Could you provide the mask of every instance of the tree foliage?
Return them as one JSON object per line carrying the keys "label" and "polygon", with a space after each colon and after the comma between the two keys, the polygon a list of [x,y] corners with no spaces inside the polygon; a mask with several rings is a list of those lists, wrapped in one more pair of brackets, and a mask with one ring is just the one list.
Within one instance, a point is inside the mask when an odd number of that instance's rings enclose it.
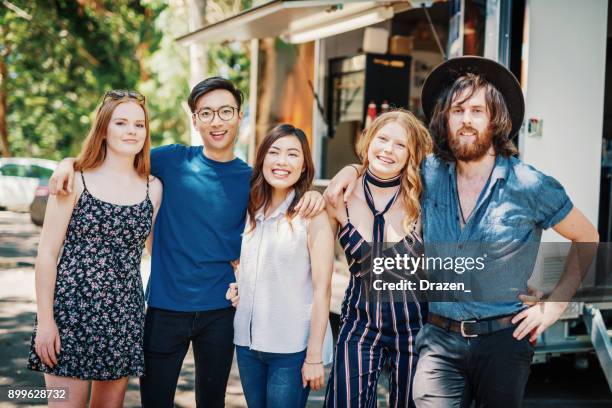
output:
{"label": "tree foliage", "polygon": [[179,139],[185,135],[187,125],[181,114],[180,104],[175,101],[182,98],[186,87],[186,72],[178,72],[172,83],[180,89],[171,91],[161,87],[163,102],[158,94],[159,84],[165,85],[166,81],[160,77],[159,50],[165,50],[163,33],[155,23],[167,7],[160,2],[131,0],[60,0],[48,1],[2,0],[0,4],[0,51],[7,73],[1,79],[6,98],[6,120],[11,154],[19,156],[36,156],[56,159],[77,153],[93,118],[92,113],[106,90],[116,88],[140,89],[146,95],[154,122],[152,133],[157,141]]}
{"label": "tree foliage", "polygon": [[[188,32],[188,0],[0,0],[0,147],[8,145],[12,156],[30,156],[56,159],[77,154],[93,119],[93,113],[104,92],[110,89],[137,89],[146,96],[151,119],[151,134],[153,145],[188,141],[190,125],[186,101],[189,91],[189,49],[176,43],[176,38]],[[203,74],[223,76],[234,81],[248,98],[250,64],[248,43],[207,45],[208,63]],[[252,0],[200,0],[205,15],[204,24],[208,24],[246,9],[255,4]]]}
{"label": "tree foliage", "polygon": [[209,73],[212,75],[220,75],[232,81],[244,94],[247,100],[249,96],[249,85],[250,63],[249,47],[247,43],[234,42],[230,44],[215,44],[210,46],[209,51]]}
{"label": "tree foliage", "polygon": [[[233,43],[210,44],[208,49],[209,63],[208,71],[210,75],[220,75],[234,82],[243,93],[248,100],[249,94],[250,56],[250,44],[247,42],[231,42]],[[213,23],[259,4],[265,3],[265,1],[254,2],[251,0],[209,0],[207,3],[207,23]]]}
{"label": "tree foliage", "polygon": [[189,110],[186,103],[189,92],[189,54],[186,48],[176,43],[176,38],[187,33],[187,8],[180,2],[171,3],[169,7],[163,7],[166,1],[156,0],[149,4],[156,9],[164,9],[157,15],[154,25],[155,31],[163,34],[156,48],[150,54],[145,63],[146,68],[151,75],[148,79],[141,81],[139,88],[148,98],[148,106],[150,110],[151,136],[153,145],[158,145],[176,142],[189,143]]}

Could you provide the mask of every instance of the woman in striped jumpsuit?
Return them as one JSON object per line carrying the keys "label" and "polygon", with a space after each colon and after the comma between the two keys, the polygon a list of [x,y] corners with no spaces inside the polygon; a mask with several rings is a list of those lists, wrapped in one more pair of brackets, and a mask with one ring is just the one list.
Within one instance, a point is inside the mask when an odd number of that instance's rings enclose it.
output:
{"label": "woman in striped jumpsuit", "polygon": [[[341,310],[341,326],[336,347],[335,357],[326,392],[325,407],[376,407],[378,378],[384,366],[388,366],[390,375],[389,384],[389,407],[413,407],[411,387],[418,356],[413,346],[416,335],[424,323],[426,304],[420,304],[411,290],[393,291],[372,291],[371,281],[381,278],[372,274],[372,257],[404,255],[419,257],[423,252],[423,244],[420,232],[420,198],[422,187],[419,172],[421,162],[431,150],[431,140],[424,125],[409,112],[398,110],[382,114],[365,131],[358,144],[358,152],[363,162],[356,188],[346,203],[338,202],[335,208],[328,206],[328,212],[338,231],[339,241],[345,252],[351,276]],[[382,250],[383,241],[386,249]]]}

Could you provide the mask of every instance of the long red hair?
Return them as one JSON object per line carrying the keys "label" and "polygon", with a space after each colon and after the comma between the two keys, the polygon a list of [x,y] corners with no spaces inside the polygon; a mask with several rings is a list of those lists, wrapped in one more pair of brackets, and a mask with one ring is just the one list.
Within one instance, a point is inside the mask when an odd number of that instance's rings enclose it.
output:
{"label": "long red hair", "polygon": [[116,107],[125,102],[135,102],[144,110],[145,120],[146,138],[142,149],[136,156],[134,160],[134,168],[141,177],[147,178],[150,173],[150,132],[148,111],[144,102],[126,95],[125,97],[116,99],[112,98],[105,98],[98,107],[94,121],[84,142],[82,149],[77,158],[74,166],[75,170],[80,171],[99,167],[104,161],[106,154],[106,142],[105,138],[112,115]]}

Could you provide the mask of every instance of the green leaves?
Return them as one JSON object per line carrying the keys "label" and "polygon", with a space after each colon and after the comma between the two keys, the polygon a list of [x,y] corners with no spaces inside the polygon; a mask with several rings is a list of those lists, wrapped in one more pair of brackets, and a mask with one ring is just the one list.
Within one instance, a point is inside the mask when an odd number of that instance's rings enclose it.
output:
{"label": "green leaves", "polygon": [[[4,77],[0,71],[0,104],[6,94],[6,117],[0,107],[0,134],[5,121],[11,154],[15,156],[31,156],[55,159],[77,155],[93,119],[93,113],[104,92],[112,88],[136,89],[147,97],[153,145],[177,142],[189,143],[190,118],[186,103],[189,92],[189,50],[174,40],[188,31],[188,2],[176,0],[170,2],[163,0],[1,0],[0,5],[0,68],[2,61],[7,71]],[[208,48],[207,75],[221,75],[235,82],[248,98],[249,86],[249,43],[211,44]],[[250,0],[208,0],[227,16],[256,4]]]}
{"label": "green leaves", "polygon": [[[58,159],[64,156],[77,154],[92,120],[92,114],[105,90],[113,88],[138,89],[152,77],[147,67],[147,61],[159,48],[163,33],[155,27],[155,20],[166,6],[155,4],[146,4],[132,0],[93,0],[76,2],[71,0],[37,1],[11,0],[12,9],[0,5],[0,23],[3,27],[0,37],[0,47],[7,69],[6,83],[0,89],[5,89],[7,98],[7,125],[11,154],[18,156],[35,156]],[[180,138],[187,127],[175,125],[167,136],[171,140]],[[172,108],[180,118],[180,105]],[[156,99],[147,94],[148,100]],[[154,135],[157,129],[152,129]]]}

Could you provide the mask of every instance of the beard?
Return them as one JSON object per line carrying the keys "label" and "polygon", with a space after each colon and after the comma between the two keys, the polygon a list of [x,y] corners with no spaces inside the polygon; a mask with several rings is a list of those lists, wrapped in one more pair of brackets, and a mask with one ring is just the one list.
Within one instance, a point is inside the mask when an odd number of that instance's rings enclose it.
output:
{"label": "beard", "polygon": [[[467,162],[479,160],[487,153],[492,145],[492,134],[488,129],[485,134],[482,134],[476,130],[470,127],[462,127],[453,135],[449,135],[449,146],[456,160]],[[475,133],[475,140],[472,142],[462,142],[459,133],[463,131],[469,131]]]}

